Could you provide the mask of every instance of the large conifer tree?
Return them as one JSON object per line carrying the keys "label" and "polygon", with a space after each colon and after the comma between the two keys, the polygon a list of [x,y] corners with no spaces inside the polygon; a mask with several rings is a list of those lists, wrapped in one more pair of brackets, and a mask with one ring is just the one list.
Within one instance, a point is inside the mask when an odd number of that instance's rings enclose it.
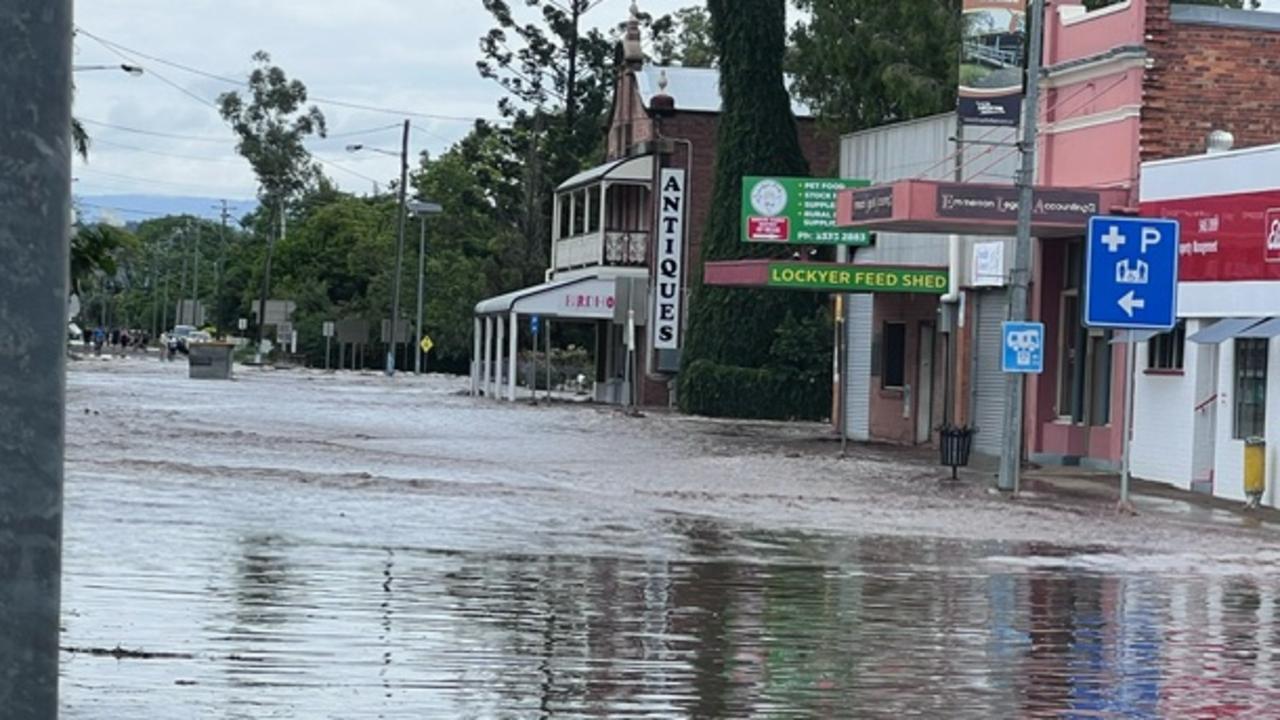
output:
{"label": "large conifer tree", "polygon": [[[680,395],[682,409],[703,414],[769,417],[813,417],[825,410],[830,395],[829,382],[821,381],[830,362],[828,332],[818,319],[825,304],[823,296],[807,293],[719,288],[700,284],[700,265],[694,274]],[[713,36],[719,53],[722,112],[719,120],[715,187],[701,251],[702,262],[789,253],[792,249],[741,243],[740,213],[742,178],[749,175],[808,176],[808,166],[801,149],[783,72],[786,37],[784,0],[709,0]]]}

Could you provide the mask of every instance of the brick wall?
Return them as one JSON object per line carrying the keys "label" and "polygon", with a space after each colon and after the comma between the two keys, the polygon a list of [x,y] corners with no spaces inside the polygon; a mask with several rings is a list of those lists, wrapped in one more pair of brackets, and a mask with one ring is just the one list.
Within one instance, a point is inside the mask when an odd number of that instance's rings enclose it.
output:
{"label": "brick wall", "polygon": [[1207,134],[1214,129],[1224,129],[1234,133],[1237,148],[1280,142],[1280,32],[1257,28],[1243,28],[1172,20],[1170,0],[1148,0],[1147,27],[1147,47],[1154,64],[1145,81],[1142,115],[1141,145],[1143,161],[1203,153]]}
{"label": "brick wall", "polygon": [[[718,122],[718,116],[710,113],[677,113],[673,117],[660,119],[662,137],[688,140],[692,142],[693,156],[689,181],[690,198],[687,228],[691,264],[689,278],[700,272],[701,247],[711,203],[715,177],[715,157]],[[814,120],[800,119],[798,125],[801,146],[814,176],[832,176],[836,174],[838,154],[838,139],[831,134],[822,132]],[[668,163],[675,167],[684,167],[686,162],[686,146],[677,143],[675,155]]]}

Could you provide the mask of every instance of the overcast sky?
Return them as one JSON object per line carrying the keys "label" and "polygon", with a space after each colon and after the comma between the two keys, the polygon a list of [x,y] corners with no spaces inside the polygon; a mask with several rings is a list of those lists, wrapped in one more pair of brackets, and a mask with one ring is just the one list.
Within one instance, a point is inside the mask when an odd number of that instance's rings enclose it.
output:
{"label": "overcast sky", "polygon": [[[501,88],[477,75],[478,39],[493,26],[480,0],[103,0],[77,0],[76,24],[87,32],[135,51],[231,78],[247,75],[252,53],[263,48],[290,76],[303,80],[314,97],[443,116],[494,117]],[[94,142],[89,163],[75,162],[76,194],[91,195],[130,193],[252,198],[257,184],[247,164],[234,153],[234,138],[211,105],[218,94],[234,87],[137,57],[147,72],[139,78],[117,71],[82,71],[77,74],[76,116],[83,118]],[[370,177],[384,183],[398,174],[397,159],[373,153],[348,154],[343,148],[352,141],[398,151],[398,127],[370,134],[313,141],[310,147],[319,159],[332,161],[326,172],[349,191],[371,191]],[[412,117],[411,150],[437,153],[468,132],[468,121]],[[405,116],[322,105],[331,136],[399,124]],[[123,60],[94,39],[81,34],[76,40],[76,65],[117,64]],[[626,19],[629,0],[605,0],[585,18],[595,26],[612,26]],[[642,9],[658,14],[692,4],[696,0],[641,0]],[[142,135],[104,127],[95,122],[210,140],[188,140]],[[182,87],[196,98],[166,84],[165,79]],[[510,3],[524,12],[522,0]]]}
{"label": "overcast sky", "polygon": [[[477,75],[478,39],[493,25],[480,0],[117,0],[77,0],[76,23],[87,32],[132,50],[230,78],[246,76],[252,53],[263,48],[291,76],[305,81],[312,96],[432,115],[466,117],[494,117],[501,88]],[[256,184],[247,163],[234,153],[234,139],[212,105],[217,95],[233,86],[134,56],[147,72],[139,78],[116,71],[77,72],[76,115],[84,120],[94,141],[89,164],[75,162],[76,194],[95,195],[132,193],[237,198],[253,198]],[[343,148],[352,141],[393,150],[398,148],[396,125],[405,116],[323,105],[333,139],[314,141],[310,146],[317,157],[330,162],[326,172],[348,191],[371,191],[371,177],[383,183],[399,174],[396,159],[373,153],[347,154]],[[470,122],[439,118],[413,117],[412,150],[438,153],[467,132]],[[77,65],[118,64],[123,58],[83,34],[76,41]],[[590,24],[609,28],[626,19],[629,0],[605,0],[586,17]],[[697,0],[640,0],[643,10],[659,14],[692,4]],[[200,138],[193,140],[143,135],[105,127],[95,122]],[[382,127],[378,132],[353,136],[347,134]],[[1280,10],[1280,0],[1267,0],[1272,10]],[[510,2],[524,12],[522,0]]]}

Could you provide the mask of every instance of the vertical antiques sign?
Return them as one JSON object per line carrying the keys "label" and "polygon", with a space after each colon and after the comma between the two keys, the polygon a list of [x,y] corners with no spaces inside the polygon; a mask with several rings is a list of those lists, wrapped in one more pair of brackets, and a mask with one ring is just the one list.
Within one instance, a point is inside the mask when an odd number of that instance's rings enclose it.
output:
{"label": "vertical antiques sign", "polygon": [[654,311],[651,323],[654,349],[674,350],[679,348],[679,328],[682,294],[684,229],[686,196],[685,189],[685,170],[663,167],[660,175],[654,293]]}
{"label": "vertical antiques sign", "polygon": [[970,125],[1014,127],[1019,124],[1024,88],[1027,29],[1027,0],[963,0],[962,23],[963,39],[959,80],[958,113],[961,122]]}

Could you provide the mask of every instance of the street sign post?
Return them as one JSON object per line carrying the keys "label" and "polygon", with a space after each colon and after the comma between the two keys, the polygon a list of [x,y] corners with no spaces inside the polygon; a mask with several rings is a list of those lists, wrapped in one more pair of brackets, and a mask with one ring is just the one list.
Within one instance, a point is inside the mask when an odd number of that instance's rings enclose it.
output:
{"label": "street sign post", "polygon": [[1045,325],[1037,322],[1004,322],[1002,328],[1002,372],[1009,373],[1038,374],[1043,373],[1044,361],[1044,343]]}
{"label": "street sign post", "polygon": [[539,335],[540,327],[540,316],[536,315],[530,315],[530,324],[531,332],[535,339]]}
{"label": "street sign post", "polygon": [[1126,346],[1126,377],[1122,443],[1121,508],[1128,510],[1131,466],[1130,449],[1136,346],[1132,330],[1171,330],[1177,323],[1177,290],[1180,231],[1178,221],[1148,218],[1096,216],[1090,219],[1086,260],[1084,324],[1091,327],[1129,330]]}

